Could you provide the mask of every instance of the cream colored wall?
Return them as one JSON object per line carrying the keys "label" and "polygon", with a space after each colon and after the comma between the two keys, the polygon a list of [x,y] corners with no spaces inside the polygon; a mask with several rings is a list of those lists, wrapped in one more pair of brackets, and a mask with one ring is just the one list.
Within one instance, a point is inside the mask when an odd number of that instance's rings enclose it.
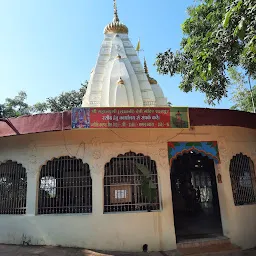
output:
{"label": "cream colored wall", "polygon": [[[13,243],[18,244],[25,240],[29,240],[33,244],[42,244],[85,247],[85,248],[128,251],[142,251],[142,244],[149,244],[149,250],[164,250],[175,249],[176,245],[168,160],[167,141],[218,141],[220,150],[221,164],[215,166],[222,175],[223,183],[218,186],[224,235],[230,237],[232,242],[246,248],[256,246],[256,205],[234,207],[229,174],[229,161],[233,155],[241,152],[249,156],[256,163],[256,130],[234,127],[196,127],[192,130],[166,129],[147,129],[83,130],[56,132],[0,138],[0,161],[13,160],[23,164],[27,171],[28,181],[27,206],[27,214],[23,216],[16,216],[0,215],[0,243]],[[160,194],[162,209],[158,212],[135,212],[103,214],[103,188],[104,166],[111,158],[130,150],[150,156],[157,164]],[[71,155],[81,159],[90,165],[93,187],[93,214],[48,215],[36,215],[36,194],[40,167],[54,157],[64,156]]]}
{"label": "cream colored wall", "polygon": [[230,237],[232,242],[244,248],[251,248],[256,246],[256,204],[252,205],[236,206],[234,204],[231,183],[229,173],[229,169],[230,159],[235,155],[241,152],[246,155],[252,159],[254,163],[254,168],[256,172],[256,135],[255,131],[250,134],[246,129],[242,129],[239,131],[231,129],[228,135],[220,137],[218,141],[220,153],[221,162],[220,167],[220,171],[222,175],[223,184],[221,190],[219,193],[219,198],[222,194],[227,198],[220,198],[221,205],[222,211],[226,213],[224,218],[228,220],[226,232],[225,234]]}

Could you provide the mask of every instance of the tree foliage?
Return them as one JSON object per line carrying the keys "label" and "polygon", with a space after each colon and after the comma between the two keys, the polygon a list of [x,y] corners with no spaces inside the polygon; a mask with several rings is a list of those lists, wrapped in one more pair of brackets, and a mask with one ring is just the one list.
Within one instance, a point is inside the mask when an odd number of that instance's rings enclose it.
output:
{"label": "tree foliage", "polygon": [[78,90],[73,90],[68,92],[64,92],[57,96],[53,97],[47,98],[45,102],[39,102],[31,106],[26,102],[27,98],[26,92],[22,91],[19,92],[18,95],[13,98],[7,98],[3,104],[0,104],[0,115],[7,117],[17,117],[23,115],[28,115],[37,113],[52,112],[60,112],[70,110],[74,107],[80,107],[82,104],[82,99],[86,91],[87,87],[87,81],[80,86],[82,87]]}
{"label": "tree foliage", "polygon": [[[243,87],[238,87],[236,91],[236,92],[233,93],[232,100],[234,103],[234,105],[230,108],[236,110],[240,110],[248,112],[254,112],[252,100],[251,93],[247,88]],[[256,101],[256,87],[255,84],[252,88],[252,93],[254,101],[255,103]]]}
{"label": "tree foliage", "polygon": [[81,84],[81,88],[77,91],[73,90],[69,92],[64,92],[59,95],[59,96],[47,98],[47,105],[51,112],[59,112],[67,110],[71,110],[74,107],[80,107],[82,104],[82,99],[86,91],[87,87],[87,81],[83,84]]}
{"label": "tree foliage", "polygon": [[17,117],[22,115],[26,115],[30,113],[30,108],[28,104],[26,103],[27,95],[25,91],[20,91],[17,96],[16,96],[13,98],[6,98],[4,104],[1,104],[1,109],[3,113],[4,116],[11,117]]}
{"label": "tree foliage", "polygon": [[179,88],[185,92],[189,92],[194,89],[206,94],[207,103],[212,104],[220,101],[222,98],[227,96],[227,91],[230,81],[227,71],[228,67],[233,66],[239,66],[243,68],[246,74],[254,78],[256,77],[256,37],[255,33],[256,23],[256,4],[255,0],[202,0],[196,6],[188,8],[189,18],[185,20],[181,27],[184,35],[180,44],[182,48],[178,51],[174,52],[170,49],[157,55],[156,62],[157,68],[159,73],[173,76],[177,74],[181,75],[182,80]]}
{"label": "tree foliage", "polygon": [[240,110],[248,112],[254,112],[254,105],[253,105],[256,101],[256,85],[252,86],[252,90],[248,89],[248,81],[247,81],[245,76],[242,72],[238,72],[237,70],[232,67],[228,69],[228,70],[232,85],[234,86],[234,91],[233,89],[232,94],[231,101],[235,104],[230,108],[236,110]]}

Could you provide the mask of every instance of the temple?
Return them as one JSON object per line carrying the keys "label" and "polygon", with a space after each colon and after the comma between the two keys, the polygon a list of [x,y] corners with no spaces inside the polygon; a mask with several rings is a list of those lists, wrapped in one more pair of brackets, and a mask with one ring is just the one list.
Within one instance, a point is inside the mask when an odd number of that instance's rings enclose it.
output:
{"label": "temple", "polygon": [[82,107],[148,107],[167,106],[167,100],[164,96],[162,91],[156,80],[150,77],[146,65],[144,69],[136,52],[128,36],[128,30],[127,26],[120,22],[117,11],[116,3],[114,1],[114,17],[112,22],[105,27],[104,32],[104,38],[96,64],[95,68],[92,70],[87,90],[83,100]]}
{"label": "temple", "polygon": [[255,177],[256,151],[256,114],[226,109],[216,109],[167,106],[167,101],[157,81],[150,76],[146,60],[142,65],[128,37],[128,28],[120,22],[115,3],[114,5],[114,20],[103,29],[105,36],[96,65],[91,74],[88,88],[83,100],[83,107],[79,106],[69,111],[23,116],[16,118],[0,118],[0,243],[9,244],[63,246],[87,248],[99,250],[120,252],[114,255],[124,255],[122,252],[160,251],[164,255],[191,255],[214,252],[223,249],[226,253],[256,247],[256,181]]}

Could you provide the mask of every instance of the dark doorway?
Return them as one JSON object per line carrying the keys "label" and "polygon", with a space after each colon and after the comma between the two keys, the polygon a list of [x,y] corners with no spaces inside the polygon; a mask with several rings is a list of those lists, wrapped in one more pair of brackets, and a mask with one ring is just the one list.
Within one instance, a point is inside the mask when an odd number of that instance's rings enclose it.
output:
{"label": "dark doorway", "polygon": [[207,238],[219,236],[223,234],[220,213],[219,203],[215,173],[214,161],[205,156],[191,151],[178,157],[173,161],[171,169],[171,179],[173,203],[174,218],[176,235],[177,241],[200,238]]}

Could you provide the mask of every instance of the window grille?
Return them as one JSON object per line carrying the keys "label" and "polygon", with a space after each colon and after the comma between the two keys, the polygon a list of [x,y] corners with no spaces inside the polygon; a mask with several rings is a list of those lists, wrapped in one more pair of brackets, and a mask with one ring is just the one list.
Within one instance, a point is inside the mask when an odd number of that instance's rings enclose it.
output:
{"label": "window grille", "polygon": [[10,161],[5,162],[0,165],[0,214],[26,214],[26,204],[27,184],[27,180],[26,169],[16,162]]}
{"label": "window grille", "polygon": [[[112,212],[135,211],[145,211],[160,210],[158,184],[157,170],[155,161],[151,160],[151,158],[142,154],[138,154],[131,152],[113,158],[105,165],[104,188],[104,212]],[[141,170],[141,166],[145,166],[142,172]]]}
{"label": "window grille", "polygon": [[89,166],[87,163],[83,163],[81,159],[72,158],[66,155],[65,157],[55,158],[42,167],[40,174],[38,208],[38,214],[54,214],[77,213],[92,213],[92,183]]}
{"label": "window grille", "polygon": [[252,204],[256,203],[256,182],[254,165],[252,160],[248,157],[240,153],[233,157],[230,162],[230,175],[233,194],[234,201],[235,205],[241,205]]}

